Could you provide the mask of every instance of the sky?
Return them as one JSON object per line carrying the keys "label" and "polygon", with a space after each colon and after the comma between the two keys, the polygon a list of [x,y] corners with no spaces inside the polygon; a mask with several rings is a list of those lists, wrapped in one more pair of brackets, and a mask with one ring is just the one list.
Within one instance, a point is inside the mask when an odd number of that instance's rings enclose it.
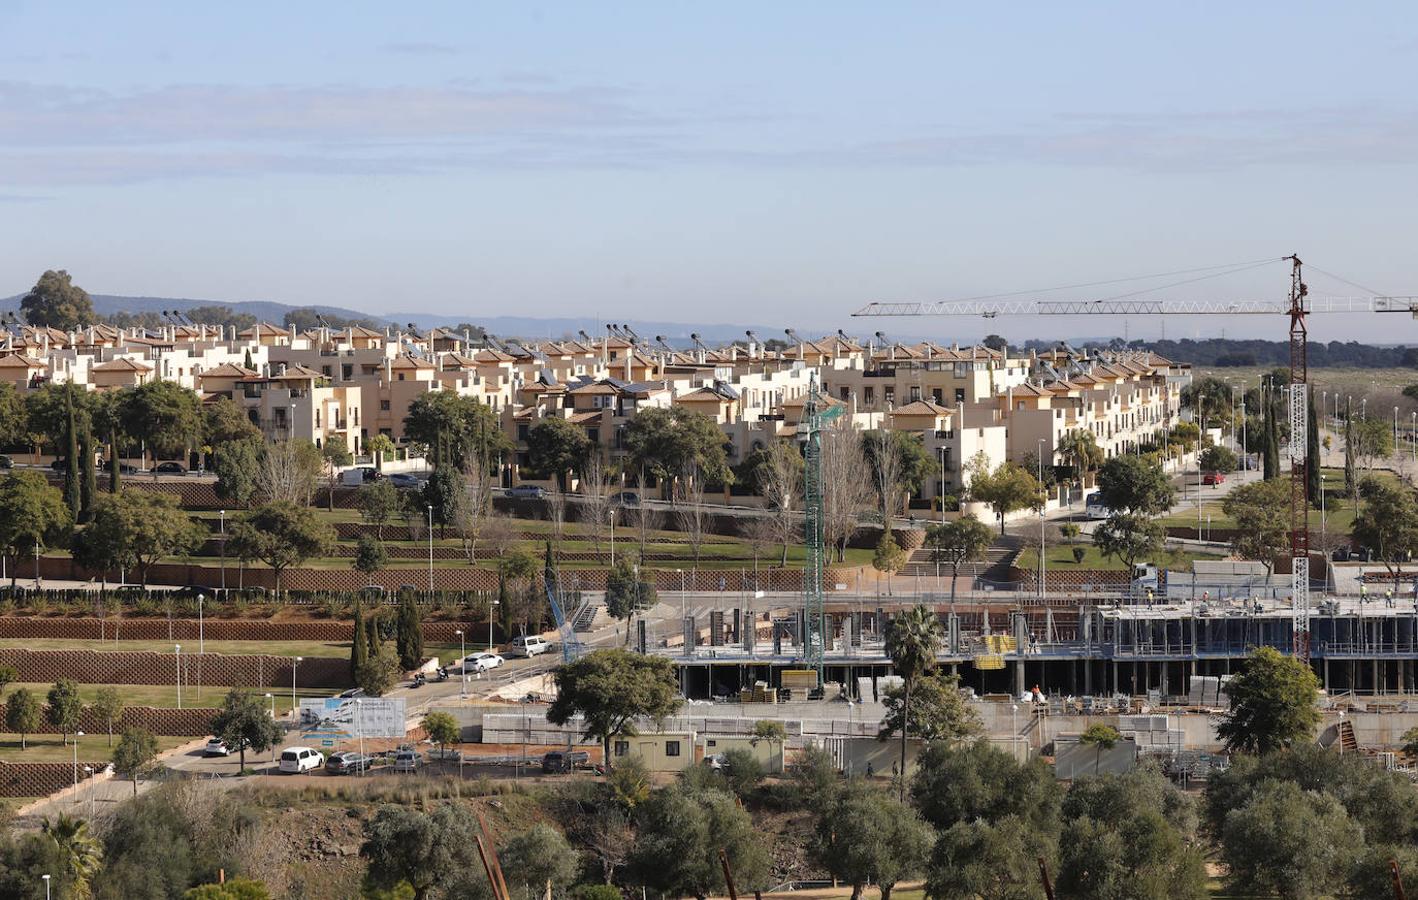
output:
{"label": "sky", "polygon": [[[334,304],[382,314],[598,316],[924,335],[973,339],[998,330],[1013,338],[1162,332],[1163,320],[850,319],[870,300],[935,300],[1020,291],[1266,259],[1276,264],[1169,289],[1153,296],[1243,298],[1285,295],[1289,252],[1354,284],[1310,272],[1313,295],[1418,294],[1418,94],[1418,7],[1401,3],[1002,4],[781,2],[767,3],[52,3],[0,1],[0,295],[24,291],[46,268],[64,268],[93,293]],[[1418,343],[1418,321],[1365,315],[1315,319],[1313,339]],[[1167,337],[1284,336],[1284,319],[1181,317],[1165,321]],[[1042,293],[1053,300],[1113,296],[1128,285]]]}

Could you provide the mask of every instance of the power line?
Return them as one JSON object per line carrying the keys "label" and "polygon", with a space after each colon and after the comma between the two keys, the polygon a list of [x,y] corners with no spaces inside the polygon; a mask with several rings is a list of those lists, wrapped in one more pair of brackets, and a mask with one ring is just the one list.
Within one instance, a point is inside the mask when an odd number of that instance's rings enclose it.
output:
{"label": "power line", "polygon": [[1248,268],[1284,260],[1282,258],[1266,258],[1264,259],[1185,269],[1159,273],[1098,281],[1061,285],[1050,287],[965,297],[955,299],[965,301],[1000,299],[1065,290],[1103,286],[1206,272],[1213,272],[1223,269],[1236,269],[1241,272]]}

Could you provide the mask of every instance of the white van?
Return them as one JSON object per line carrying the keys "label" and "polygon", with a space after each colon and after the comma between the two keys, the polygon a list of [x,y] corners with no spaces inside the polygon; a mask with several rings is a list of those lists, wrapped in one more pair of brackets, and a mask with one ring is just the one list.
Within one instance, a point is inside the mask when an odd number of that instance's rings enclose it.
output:
{"label": "white van", "polygon": [[522,635],[513,639],[509,655],[530,658],[548,651],[552,645],[540,636],[530,635]]}
{"label": "white van", "polygon": [[284,774],[298,774],[320,768],[324,763],[323,754],[311,748],[305,747],[291,747],[282,751],[279,761],[279,771]]}

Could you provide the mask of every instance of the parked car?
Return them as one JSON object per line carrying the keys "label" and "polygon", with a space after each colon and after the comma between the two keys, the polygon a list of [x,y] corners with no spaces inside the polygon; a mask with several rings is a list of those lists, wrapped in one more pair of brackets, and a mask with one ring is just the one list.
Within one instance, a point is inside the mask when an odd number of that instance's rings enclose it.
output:
{"label": "parked car", "polygon": [[1364,547],[1357,547],[1352,550],[1350,556],[1351,561],[1366,562],[1370,561],[1370,552],[1368,548]]}
{"label": "parked car", "polygon": [[638,507],[641,503],[641,499],[638,493],[629,491],[622,491],[613,495],[610,499],[613,506],[628,507]]}
{"label": "parked car", "polygon": [[223,739],[216,737],[212,737],[205,746],[203,752],[203,756],[208,757],[214,757],[218,756],[223,757],[229,756],[232,752]]}
{"label": "parked car", "polygon": [[577,768],[587,768],[591,764],[588,751],[572,750],[574,751],[552,751],[545,753],[542,759],[541,766],[543,773],[568,773]]}
{"label": "parked car", "polygon": [[[135,475],[138,471],[136,467],[127,463],[119,462],[119,473],[125,475]],[[109,462],[105,460],[99,460],[96,464],[99,471],[108,471],[110,466]],[[155,471],[162,471],[160,469]]]}
{"label": "parked car", "polygon": [[12,469],[14,464],[12,458],[7,455],[0,454],[0,470],[7,470]]}
{"label": "parked car", "polygon": [[509,497],[533,499],[539,499],[545,497],[546,491],[541,486],[526,484],[521,484],[508,489],[507,493]]}
{"label": "parked car", "polygon": [[154,472],[161,474],[175,474],[180,475],[188,473],[186,467],[180,463],[173,461],[168,461],[157,464],[154,468]]}
{"label": "parked car", "polygon": [[362,688],[356,687],[341,692],[338,696],[341,699],[347,699],[365,697],[365,692]]}
{"label": "parked car", "polygon": [[466,656],[462,663],[463,672],[481,672],[490,670],[502,666],[505,660],[502,656],[488,652],[480,652]]}
{"label": "parked car", "polygon": [[373,757],[355,752],[338,752],[330,755],[325,764],[326,772],[333,775],[360,773],[369,769],[373,763]]}
{"label": "parked car", "polygon": [[63,458],[56,458],[50,465],[51,469],[57,472],[66,472],[68,469],[68,460]]}
{"label": "parked car", "polygon": [[282,751],[278,762],[279,771],[283,774],[299,774],[320,768],[324,763],[324,757],[320,752],[308,747],[291,747]]}
{"label": "parked car", "polygon": [[420,486],[420,481],[414,476],[403,473],[396,473],[387,476],[388,480],[395,488],[402,489],[418,489]]}
{"label": "parked car", "polygon": [[540,636],[532,635],[522,635],[513,639],[509,655],[530,658],[550,650],[551,644]]}
{"label": "parked car", "polygon": [[1351,555],[1349,547],[1337,547],[1332,554],[1332,560],[1337,562],[1348,561]]}
{"label": "parked car", "polygon": [[416,772],[422,761],[420,754],[416,751],[409,749],[400,749],[395,753],[393,770],[397,773],[402,772]]}
{"label": "parked car", "polygon": [[1217,472],[1209,472],[1204,474],[1203,479],[1203,484],[1209,486],[1222,485],[1226,480],[1225,474]]}

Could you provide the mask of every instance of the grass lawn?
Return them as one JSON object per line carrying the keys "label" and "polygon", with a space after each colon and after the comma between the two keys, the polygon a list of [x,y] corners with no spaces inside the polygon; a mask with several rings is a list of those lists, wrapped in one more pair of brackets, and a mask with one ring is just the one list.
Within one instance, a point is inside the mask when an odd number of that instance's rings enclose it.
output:
{"label": "grass lawn", "polygon": [[[1356,412],[1360,406],[1359,397],[1378,392],[1396,392],[1418,380],[1418,373],[1406,368],[1387,368],[1311,367],[1307,373],[1307,379],[1318,405],[1320,393],[1326,391],[1331,395],[1330,404],[1334,394],[1353,395]],[[1209,376],[1232,381],[1245,382],[1248,389],[1258,387],[1260,377],[1278,367],[1197,367],[1193,368],[1194,379]]]}
{"label": "grass lawn", "polygon": [[[42,734],[26,736],[27,748],[22,750],[20,736],[15,734],[0,733],[0,760],[11,762],[70,762],[74,760],[75,747],[72,740],[65,745],[59,735]],[[97,760],[107,762],[112,758],[112,750],[108,745],[108,737],[105,733],[78,737],[77,757],[80,764]],[[191,737],[157,736],[156,741],[161,752],[188,742]],[[116,729],[113,741],[115,748],[120,738]]]}
{"label": "grass lawn", "polygon": [[[1072,548],[1066,544],[1047,548],[1046,561],[1048,571],[1086,569],[1121,571],[1125,569],[1123,562],[1115,558],[1106,557],[1092,544],[1081,541],[1076,546],[1086,550],[1081,564],[1074,561]],[[1147,560],[1174,568],[1185,568],[1195,559],[1222,559],[1222,555],[1218,554],[1183,551],[1168,551]],[[1023,550],[1017,559],[1016,566],[1027,571],[1036,571],[1038,566],[1038,554],[1037,547]]]}
{"label": "grass lawn", "polygon": [[[86,705],[93,704],[98,691],[105,687],[116,687],[125,703],[130,706],[172,708],[177,706],[176,685],[126,685],[77,684],[81,702]],[[218,706],[232,686],[204,685],[198,688],[195,667],[191,673],[191,683],[184,683],[182,696],[184,708],[208,708]],[[249,688],[256,694],[272,693],[278,715],[289,711],[291,707],[291,691],[288,685],[283,689],[279,686],[268,688]],[[7,694],[19,687],[30,689],[42,705],[52,683],[14,683],[9,687]],[[298,688],[297,698],[330,697],[334,692],[331,688]]]}
{"label": "grass lawn", "polygon": [[[1343,469],[1325,467],[1321,472],[1321,482],[1326,498],[1324,513],[1317,509],[1309,509],[1308,520],[1311,531],[1317,533],[1321,530],[1322,518],[1325,531],[1332,534],[1347,534],[1351,531],[1355,516],[1354,506],[1343,494]],[[1223,512],[1221,498],[1204,500],[1201,510],[1201,518],[1210,517],[1210,528],[1233,528],[1235,523]],[[1198,515],[1194,506],[1179,514],[1165,517],[1160,520],[1164,526],[1197,527]],[[1385,470],[1375,470],[1372,474],[1383,482],[1397,483],[1397,478],[1393,472]]]}

